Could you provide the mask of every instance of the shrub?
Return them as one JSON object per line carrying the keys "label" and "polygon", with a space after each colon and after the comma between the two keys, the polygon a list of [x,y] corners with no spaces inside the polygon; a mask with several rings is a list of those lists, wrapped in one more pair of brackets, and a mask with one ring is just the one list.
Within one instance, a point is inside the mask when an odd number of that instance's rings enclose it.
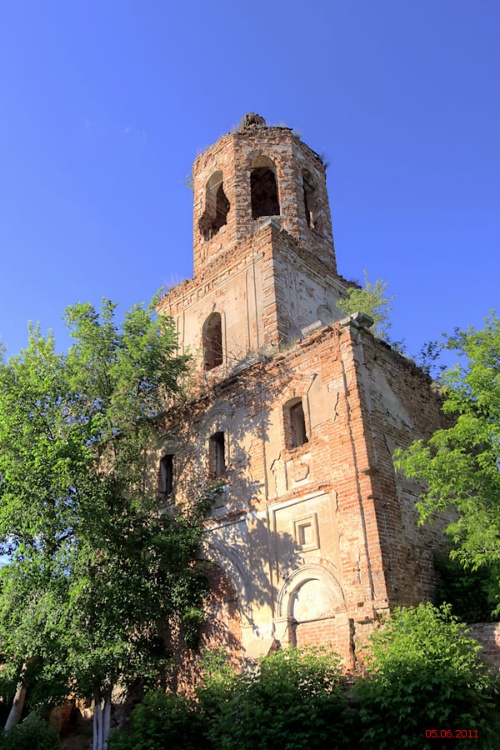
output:
{"label": "shrub", "polygon": [[415,608],[398,608],[386,620],[382,628],[373,634],[367,654],[367,667],[370,678],[357,683],[355,688],[365,732],[360,747],[381,750],[392,750],[396,747],[424,750],[437,747],[458,748],[471,746],[471,740],[443,740],[437,743],[425,738],[425,731],[432,729],[478,729],[479,740],[474,740],[474,747],[486,750],[498,748],[498,721],[494,714],[495,684],[478,658],[479,645],[467,636],[467,628],[451,615],[451,604],[437,608],[429,604],[422,604]]}
{"label": "shrub", "polygon": [[200,714],[195,709],[194,705],[181,695],[152,691],[147,693],[142,703],[137,706],[132,713],[129,722],[129,728],[125,731],[116,731],[111,733],[108,750],[167,750],[203,750],[208,747]]}
{"label": "shrub", "polygon": [[0,729],[0,750],[57,750],[59,747],[58,734],[55,728],[48,726],[47,722],[36,712],[31,712],[20,724],[15,727],[7,734],[3,733]]}
{"label": "shrub", "polygon": [[226,650],[222,648],[206,650],[201,660],[200,665],[204,677],[203,681],[198,687],[196,692],[197,700],[197,708],[201,713],[205,729],[208,737],[214,738],[218,737],[221,715],[225,706],[231,699],[238,681],[239,676],[234,665],[230,661]]}
{"label": "shrub", "polygon": [[225,750],[272,750],[279,748],[286,750],[319,750],[351,747],[349,735],[352,730],[352,712],[347,705],[340,668],[340,657],[324,650],[311,648],[302,650],[287,648],[258,661],[256,667],[233,678],[230,693],[226,692],[224,701],[220,705],[220,712],[211,729],[211,738],[215,747]]}

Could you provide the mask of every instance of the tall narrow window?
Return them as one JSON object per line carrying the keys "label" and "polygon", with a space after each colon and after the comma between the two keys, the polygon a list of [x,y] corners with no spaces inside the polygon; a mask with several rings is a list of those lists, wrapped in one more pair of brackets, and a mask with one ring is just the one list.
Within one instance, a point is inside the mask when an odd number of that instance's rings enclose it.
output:
{"label": "tall narrow window", "polygon": [[220,431],[213,434],[209,440],[209,475],[213,480],[224,476],[226,471],[225,446],[225,439],[224,432]]}
{"label": "tall narrow window", "polygon": [[205,240],[211,239],[227,222],[227,216],[230,209],[230,204],[224,191],[222,171],[218,170],[211,176],[206,185],[205,200],[205,210],[199,222],[199,228]]}
{"label": "tall narrow window", "polygon": [[221,315],[215,311],[207,319],[203,327],[204,370],[208,371],[222,364],[223,360],[222,331],[222,326]]}
{"label": "tall narrow window", "polygon": [[275,172],[275,165],[269,157],[261,156],[256,158],[252,161],[251,178],[251,195],[252,217],[255,219],[264,216],[274,216],[280,214],[280,207],[278,195],[278,190]]}
{"label": "tall narrow window", "polygon": [[296,448],[308,442],[302,398],[295,398],[288,402],[284,407],[285,425],[285,435],[288,448]]}
{"label": "tall narrow window", "polygon": [[173,488],[173,462],[174,456],[171,454],[167,454],[160,460],[159,475],[159,482],[158,491],[161,499],[164,500],[171,496]]}

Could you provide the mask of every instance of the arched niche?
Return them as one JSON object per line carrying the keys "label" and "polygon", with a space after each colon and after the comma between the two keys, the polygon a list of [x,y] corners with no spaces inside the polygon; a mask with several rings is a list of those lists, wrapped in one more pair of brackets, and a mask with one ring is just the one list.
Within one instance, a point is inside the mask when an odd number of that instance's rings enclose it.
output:
{"label": "arched niche", "polygon": [[[295,571],[286,579],[278,596],[278,617],[283,618],[299,619],[297,614],[304,620],[303,616],[310,607],[311,616],[306,619],[312,619],[318,617],[345,611],[345,602],[342,590],[334,575],[322,565],[316,564],[310,564]],[[316,613],[321,611],[320,616]]]}
{"label": "arched niche", "polygon": [[199,554],[199,559],[205,559],[218,565],[228,577],[234,586],[238,596],[239,608],[242,616],[247,624],[252,624],[252,604],[251,600],[252,590],[252,584],[251,579],[240,557],[235,551],[228,548],[216,539],[208,539],[201,546]]}
{"label": "arched niche", "polygon": [[317,309],[317,319],[324,325],[331,325],[340,315],[335,316],[331,309],[328,305],[322,304]]}

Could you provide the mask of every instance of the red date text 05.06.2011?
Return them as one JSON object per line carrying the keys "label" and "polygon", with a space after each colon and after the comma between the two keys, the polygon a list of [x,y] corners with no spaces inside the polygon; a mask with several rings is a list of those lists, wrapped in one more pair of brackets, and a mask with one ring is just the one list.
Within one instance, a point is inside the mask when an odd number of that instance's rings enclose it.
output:
{"label": "red date text 05.06.2011", "polygon": [[425,729],[425,737],[428,739],[434,739],[438,738],[443,739],[479,739],[479,733],[477,729]]}

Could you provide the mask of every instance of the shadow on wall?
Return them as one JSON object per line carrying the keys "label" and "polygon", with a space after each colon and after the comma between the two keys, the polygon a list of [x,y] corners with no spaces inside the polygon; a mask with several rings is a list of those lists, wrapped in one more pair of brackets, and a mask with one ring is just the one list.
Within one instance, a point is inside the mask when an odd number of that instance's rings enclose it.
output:
{"label": "shadow on wall", "polygon": [[[273,488],[267,488],[266,468],[269,464],[270,439],[283,441],[283,451],[308,444],[301,397],[286,400],[291,392],[297,390],[297,373],[281,356],[274,371],[271,363],[256,361],[231,378],[212,384],[197,401],[184,405],[166,426],[175,455],[174,478],[172,484],[172,498],[190,501],[212,494],[213,504],[206,521],[208,533],[201,557],[215,564],[220,576],[226,577],[228,597],[222,596],[220,582],[215,588],[219,593],[215,600],[213,591],[207,603],[209,619],[201,644],[221,644],[238,658],[242,655],[241,634],[245,630],[245,643],[264,641],[275,637],[285,643],[303,640],[306,631],[318,639],[333,640],[342,620],[342,652],[348,653],[348,626],[344,600],[333,570],[320,558],[319,543],[312,544],[313,521],[314,513],[301,524],[291,524],[286,528],[277,528],[269,517],[264,498],[276,497],[275,476],[269,476]],[[315,556],[309,551],[305,565],[304,549],[318,550]],[[316,634],[316,621],[321,621],[323,629]],[[283,422],[278,425],[273,422],[278,416]],[[190,658],[195,661],[200,657],[192,653]],[[298,623],[294,628],[288,627],[294,620]]]}
{"label": "shadow on wall", "polygon": [[[273,614],[276,610],[276,597],[287,575],[302,564],[301,546],[292,534],[282,532],[271,534],[263,500],[269,495],[265,470],[270,434],[270,414],[283,399],[283,390],[295,375],[281,360],[273,380],[264,362],[257,361],[232,378],[215,384],[197,401],[181,406],[165,426],[162,449],[165,454],[160,461],[160,474],[163,466],[168,468],[167,477],[160,477],[167,500],[195,502],[209,493],[213,499],[213,506],[207,517],[207,540],[201,556],[215,563],[228,578],[237,593],[237,605],[241,614],[243,627],[252,628],[256,638],[269,638]],[[259,632],[255,625],[255,612],[263,609],[268,612],[269,632]],[[223,626],[219,622],[221,641],[227,640]],[[173,456],[166,460],[165,455]]]}
{"label": "shadow on wall", "polygon": [[[252,607],[273,607],[270,563],[273,553],[266,513],[260,509],[262,501],[269,493],[266,484],[266,449],[269,442],[270,412],[281,399],[283,384],[294,375],[282,362],[274,380],[263,378],[266,363],[256,362],[233,378],[214,384],[198,401],[182,406],[165,426],[168,437],[162,439],[162,452],[173,453],[171,479],[165,485],[170,494],[169,500],[195,502],[209,493],[213,499],[213,506],[207,518],[207,556],[227,573],[237,588],[243,613],[250,620]],[[286,550],[287,557],[298,564],[299,558],[296,540],[291,536],[280,541],[280,550]]]}

